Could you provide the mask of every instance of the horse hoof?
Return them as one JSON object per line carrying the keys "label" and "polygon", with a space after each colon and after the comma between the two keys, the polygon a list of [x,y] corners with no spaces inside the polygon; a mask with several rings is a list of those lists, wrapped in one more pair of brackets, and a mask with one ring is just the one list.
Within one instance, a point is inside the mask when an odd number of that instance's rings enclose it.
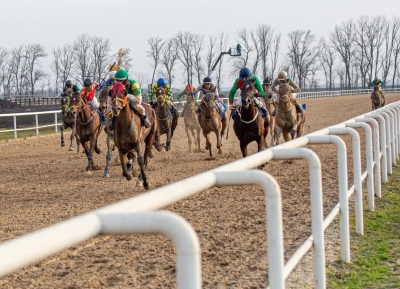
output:
{"label": "horse hoof", "polygon": [[143,187],[143,182],[139,180],[137,180],[136,185],[136,187]]}
{"label": "horse hoof", "polygon": [[96,150],[95,148],[95,152],[98,154],[102,153],[101,152],[101,150],[99,149]]}
{"label": "horse hoof", "polygon": [[211,156],[210,157],[206,157],[205,160],[208,161],[216,160],[216,158]]}
{"label": "horse hoof", "polygon": [[104,173],[106,174],[103,174],[103,178],[109,178],[109,174],[108,173]]}
{"label": "horse hoof", "polygon": [[69,151],[73,151],[73,147],[71,147],[70,146]]}
{"label": "horse hoof", "polygon": [[149,181],[146,185],[145,183],[144,186],[143,186],[145,190],[151,189],[150,188],[150,184]]}
{"label": "horse hoof", "polygon": [[89,170],[87,170],[87,172],[90,176],[91,175],[91,171]]}
{"label": "horse hoof", "polygon": [[61,147],[65,147],[65,143],[61,143]]}
{"label": "horse hoof", "polygon": [[153,152],[150,152],[149,154],[149,158],[154,158],[154,156]]}
{"label": "horse hoof", "polygon": [[126,178],[128,181],[132,180],[132,175],[130,174],[126,176]]}

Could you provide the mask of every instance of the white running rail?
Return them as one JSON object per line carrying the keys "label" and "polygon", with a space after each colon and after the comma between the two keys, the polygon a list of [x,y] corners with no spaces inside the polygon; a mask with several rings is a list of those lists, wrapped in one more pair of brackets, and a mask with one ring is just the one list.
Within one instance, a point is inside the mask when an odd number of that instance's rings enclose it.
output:
{"label": "white running rail", "polygon": [[[40,260],[71,246],[100,234],[129,233],[162,233],[172,238],[177,249],[177,280],[178,288],[201,288],[201,266],[198,240],[192,227],[177,215],[159,210],[178,201],[217,185],[246,185],[255,184],[262,187],[266,196],[266,215],[268,251],[269,288],[285,288],[285,280],[308,251],[313,248],[314,288],[326,288],[324,244],[324,231],[339,214],[340,222],[341,260],[350,263],[349,212],[349,198],[355,194],[356,222],[356,232],[363,235],[363,223],[362,182],[367,179],[368,210],[374,211],[374,194],[381,198],[380,184],[387,182],[387,175],[391,173],[399,154],[400,145],[399,138],[400,102],[395,102],[377,110],[293,140],[206,172],[74,218],[0,244],[0,277],[8,274],[24,266]],[[287,159],[290,158],[303,158],[309,162],[312,234],[285,264],[283,257],[284,248],[283,244],[281,193],[279,185],[273,176],[265,172],[252,169],[274,159]],[[323,220],[321,164],[316,153],[301,146],[331,142],[337,147],[338,164],[339,202]],[[347,180],[347,148],[342,139],[337,136],[344,134],[350,135],[352,140],[354,184],[348,189]],[[365,172],[361,172],[361,154],[359,133],[353,128],[361,128],[365,130],[367,168]]]}

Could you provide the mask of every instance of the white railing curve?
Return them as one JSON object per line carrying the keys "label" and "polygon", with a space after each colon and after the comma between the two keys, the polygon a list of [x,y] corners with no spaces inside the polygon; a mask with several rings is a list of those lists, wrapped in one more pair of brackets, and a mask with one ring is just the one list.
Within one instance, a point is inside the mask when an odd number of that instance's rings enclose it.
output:
{"label": "white railing curve", "polygon": [[[399,137],[400,102],[395,102],[377,110],[356,117],[344,122],[312,133],[203,173],[91,212],[0,244],[0,276],[4,276],[28,264],[35,262],[80,242],[91,238],[97,234],[155,232],[166,234],[174,239],[178,254],[182,253],[185,257],[177,256],[177,272],[185,272],[187,278],[177,273],[178,288],[201,288],[201,266],[198,241],[194,231],[188,223],[175,214],[157,211],[178,201],[217,185],[240,185],[255,184],[263,187],[266,197],[266,215],[268,251],[269,288],[285,288],[285,281],[306,253],[313,247],[314,288],[326,288],[324,241],[324,231],[339,213],[340,224],[341,259],[350,263],[348,200],[355,193],[356,221],[356,232],[363,235],[363,223],[362,182],[367,178],[369,206],[369,210],[374,211],[373,189],[379,198],[382,192],[376,185],[387,182],[387,175],[396,162],[400,148]],[[265,172],[252,169],[274,159],[286,159],[288,158],[303,158],[309,162],[309,167],[312,222],[311,220],[312,234],[284,265],[281,194],[279,185],[273,176]],[[321,143],[332,143],[336,145],[338,153],[339,202],[323,220],[321,165],[317,154],[302,146]],[[345,143],[336,134],[349,134],[352,138],[354,184],[349,189],[347,183],[347,149]],[[354,127],[363,128],[370,140],[366,145],[367,171],[361,172],[360,138]],[[170,222],[163,222],[167,218],[171,218],[181,225],[177,227]],[[135,218],[136,222],[128,222],[129,218]],[[145,226],[150,227],[143,232]]]}

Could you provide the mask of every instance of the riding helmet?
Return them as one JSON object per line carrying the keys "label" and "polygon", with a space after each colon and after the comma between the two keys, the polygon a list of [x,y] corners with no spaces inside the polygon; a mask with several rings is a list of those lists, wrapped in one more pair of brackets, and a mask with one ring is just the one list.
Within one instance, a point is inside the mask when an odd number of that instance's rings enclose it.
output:
{"label": "riding helmet", "polygon": [[73,85],[71,80],[67,80],[65,84],[66,87],[72,87],[72,85]]}
{"label": "riding helmet", "polygon": [[279,72],[278,76],[278,80],[286,80],[287,78],[287,73],[286,71],[283,71]]}
{"label": "riding helmet", "polygon": [[93,83],[92,79],[88,78],[87,77],[84,81],[84,86],[87,87],[93,84]]}
{"label": "riding helmet", "polygon": [[203,84],[211,84],[212,82],[211,78],[209,77],[205,77],[203,80]]}
{"label": "riding helmet", "polygon": [[194,88],[191,84],[187,84],[185,88],[186,93],[187,92],[190,92],[194,90]]}
{"label": "riding helmet", "polygon": [[251,76],[251,71],[248,67],[243,67],[240,71],[239,73],[239,77],[242,78],[247,78]]}
{"label": "riding helmet", "polygon": [[263,80],[263,84],[271,84],[269,77],[268,77]]}
{"label": "riding helmet", "polygon": [[115,74],[115,79],[118,80],[124,80],[129,77],[129,76],[128,72],[125,69],[122,69],[118,70]]}
{"label": "riding helmet", "polygon": [[163,78],[159,78],[157,81],[157,85],[160,87],[166,87],[167,84],[165,79]]}

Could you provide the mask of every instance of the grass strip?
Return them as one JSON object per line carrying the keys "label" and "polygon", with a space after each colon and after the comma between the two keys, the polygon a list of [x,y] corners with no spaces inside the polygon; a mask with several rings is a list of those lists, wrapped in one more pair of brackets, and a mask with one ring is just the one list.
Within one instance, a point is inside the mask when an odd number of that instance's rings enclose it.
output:
{"label": "grass strip", "polygon": [[[351,254],[352,262],[350,264],[340,261],[327,265],[327,288],[400,288],[400,166],[393,168],[393,173],[389,178],[389,182],[382,186],[382,199],[375,198],[375,211],[371,212],[367,210],[364,211],[364,235],[360,236],[354,234],[351,238]],[[354,216],[351,220],[351,231],[355,232],[354,223]]]}

